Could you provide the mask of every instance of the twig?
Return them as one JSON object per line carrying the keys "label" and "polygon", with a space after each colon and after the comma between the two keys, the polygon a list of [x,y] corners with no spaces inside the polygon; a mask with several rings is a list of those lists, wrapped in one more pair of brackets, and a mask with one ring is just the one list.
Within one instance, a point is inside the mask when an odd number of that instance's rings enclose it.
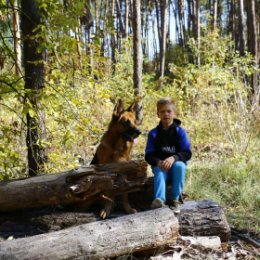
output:
{"label": "twig", "polygon": [[248,237],[250,236],[246,234],[242,234],[238,231],[233,228],[231,228],[231,233],[245,241],[248,242],[257,248],[260,248],[260,243],[259,243],[250,237]]}

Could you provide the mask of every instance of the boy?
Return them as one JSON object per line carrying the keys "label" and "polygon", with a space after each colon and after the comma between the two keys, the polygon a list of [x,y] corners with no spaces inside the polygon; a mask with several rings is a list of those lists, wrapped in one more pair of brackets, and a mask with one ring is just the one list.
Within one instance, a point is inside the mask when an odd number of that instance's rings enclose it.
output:
{"label": "boy", "polygon": [[186,132],[181,126],[180,128],[181,121],[175,118],[176,114],[176,109],[173,100],[169,98],[162,98],[157,103],[157,114],[160,121],[159,125],[149,132],[145,152],[145,160],[151,165],[154,176],[154,199],[151,205],[151,208],[159,208],[165,206],[166,196],[166,181],[170,179],[172,184],[171,201],[171,205],[175,213],[181,213],[178,204],[179,197],[183,190],[185,180],[186,166],[186,162],[191,158],[192,154],[190,148],[190,142]]}

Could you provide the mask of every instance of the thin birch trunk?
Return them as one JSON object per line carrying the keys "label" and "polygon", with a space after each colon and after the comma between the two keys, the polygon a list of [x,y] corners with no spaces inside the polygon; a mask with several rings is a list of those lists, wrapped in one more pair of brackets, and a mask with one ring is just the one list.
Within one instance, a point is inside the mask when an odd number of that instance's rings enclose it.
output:
{"label": "thin birch trunk", "polygon": [[13,11],[12,13],[13,15],[13,34],[14,44],[15,62],[15,71],[16,75],[20,76],[21,78],[22,74],[22,59],[21,40],[20,21],[19,8],[18,4],[18,0],[14,0],[12,7]]}
{"label": "thin birch trunk", "polygon": [[[199,52],[200,50],[200,0],[196,0],[196,34],[197,46]],[[200,51],[197,58],[197,63],[199,67],[200,65]]]}
{"label": "thin birch trunk", "polygon": [[141,39],[141,9],[140,0],[133,0],[133,20],[132,20],[134,36],[133,34],[133,52],[134,66],[133,70],[134,70],[133,76],[134,86],[134,93],[135,99],[137,102],[138,107],[137,112],[137,120],[141,123],[143,119],[142,104],[142,63],[143,63]]}
{"label": "thin birch trunk", "polygon": [[213,23],[211,24],[213,24],[212,28],[213,26],[213,30],[214,32],[217,28],[217,20],[218,12],[217,14],[218,8],[218,2],[217,0],[213,0]]}
{"label": "thin birch trunk", "polygon": [[[248,29],[247,27],[248,35],[248,51],[253,55],[254,59],[254,64],[257,69],[259,66],[258,48],[257,29],[256,11],[255,4],[255,0],[248,0],[247,5],[247,19]],[[254,94],[254,105],[256,105],[256,108],[259,108],[259,99],[260,91],[258,81],[259,74],[260,73],[256,72],[252,75],[251,84],[252,91]]]}
{"label": "thin birch trunk", "polygon": [[128,38],[129,28],[129,4],[128,0],[125,0],[125,38]]}

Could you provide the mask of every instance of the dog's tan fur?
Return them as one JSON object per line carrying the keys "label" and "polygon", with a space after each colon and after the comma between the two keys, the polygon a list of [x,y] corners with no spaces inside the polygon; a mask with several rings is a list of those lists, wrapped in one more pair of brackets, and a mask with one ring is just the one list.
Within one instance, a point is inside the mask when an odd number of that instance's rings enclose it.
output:
{"label": "dog's tan fur", "polygon": [[[113,115],[107,131],[103,136],[92,161],[91,164],[104,164],[122,161],[127,161],[131,159],[131,153],[134,141],[134,138],[138,136],[141,132],[137,129],[136,118],[136,106],[134,102],[129,108],[125,110],[122,100],[119,100],[116,105],[114,109]],[[103,219],[108,217],[112,209],[114,198],[108,195],[109,199],[106,199],[105,206],[100,215]],[[134,213],[137,211],[129,205],[127,193],[122,196],[123,207],[127,213]]]}

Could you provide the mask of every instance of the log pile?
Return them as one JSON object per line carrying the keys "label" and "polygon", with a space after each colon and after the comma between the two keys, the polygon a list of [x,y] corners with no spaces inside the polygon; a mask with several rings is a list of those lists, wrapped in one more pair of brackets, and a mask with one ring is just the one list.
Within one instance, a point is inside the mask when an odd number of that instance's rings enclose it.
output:
{"label": "log pile", "polygon": [[15,240],[7,241],[0,243],[0,259],[38,260],[49,259],[101,259],[104,257],[108,258],[116,256],[144,250],[154,247],[159,247],[166,244],[175,242],[178,235],[178,221],[173,212],[168,207],[147,212],[124,216],[117,219],[95,222],[74,227],[59,231],[27,238],[23,238]]}
{"label": "log pile", "polygon": [[32,208],[38,208],[44,206],[69,204],[79,202],[93,202],[104,197],[108,194],[116,195],[136,191],[142,187],[146,180],[147,164],[143,161],[129,161],[127,162],[114,163],[103,165],[93,165],[57,174],[47,174],[25,179],[0,182],[0,212],[15,211],[13,210]]}
{"label": "log pile", "polygon": [[[0,182],[0,237],[8,238],[23,238],[0,242],[0,259],[93,259],[110,258],[131,253],[136,253],[140,254],[150,250],[166,247],[170,244],[174,244],[180,236],[200,236],[209,237],[216,236],[220,238],[222,242],[228,241],[230,237],[230,229],[222,208],[211,200],[193,201],[188,201],[181,205],[181,213],[177,216],[168,208],[164,208],[153,210],[149,207],[152,200],[152,179],[146,180],[146,163],[141,160],[121,163],[83,167],[79,169],[54,175],[47,175],[39,176],[28,179]],[[130,204],[140,210],[137,214],[122,216],[122,212],[115,211],[109,220],[100,221],[97,211],[79,212],[72,212],[65,208],[58,207],[53,205],[62,205],[73,204],[84,201],[91,202],[98,200],[111,192],[115,195],[130,192]],[[30,233],[22,233],[23,228]]]}

